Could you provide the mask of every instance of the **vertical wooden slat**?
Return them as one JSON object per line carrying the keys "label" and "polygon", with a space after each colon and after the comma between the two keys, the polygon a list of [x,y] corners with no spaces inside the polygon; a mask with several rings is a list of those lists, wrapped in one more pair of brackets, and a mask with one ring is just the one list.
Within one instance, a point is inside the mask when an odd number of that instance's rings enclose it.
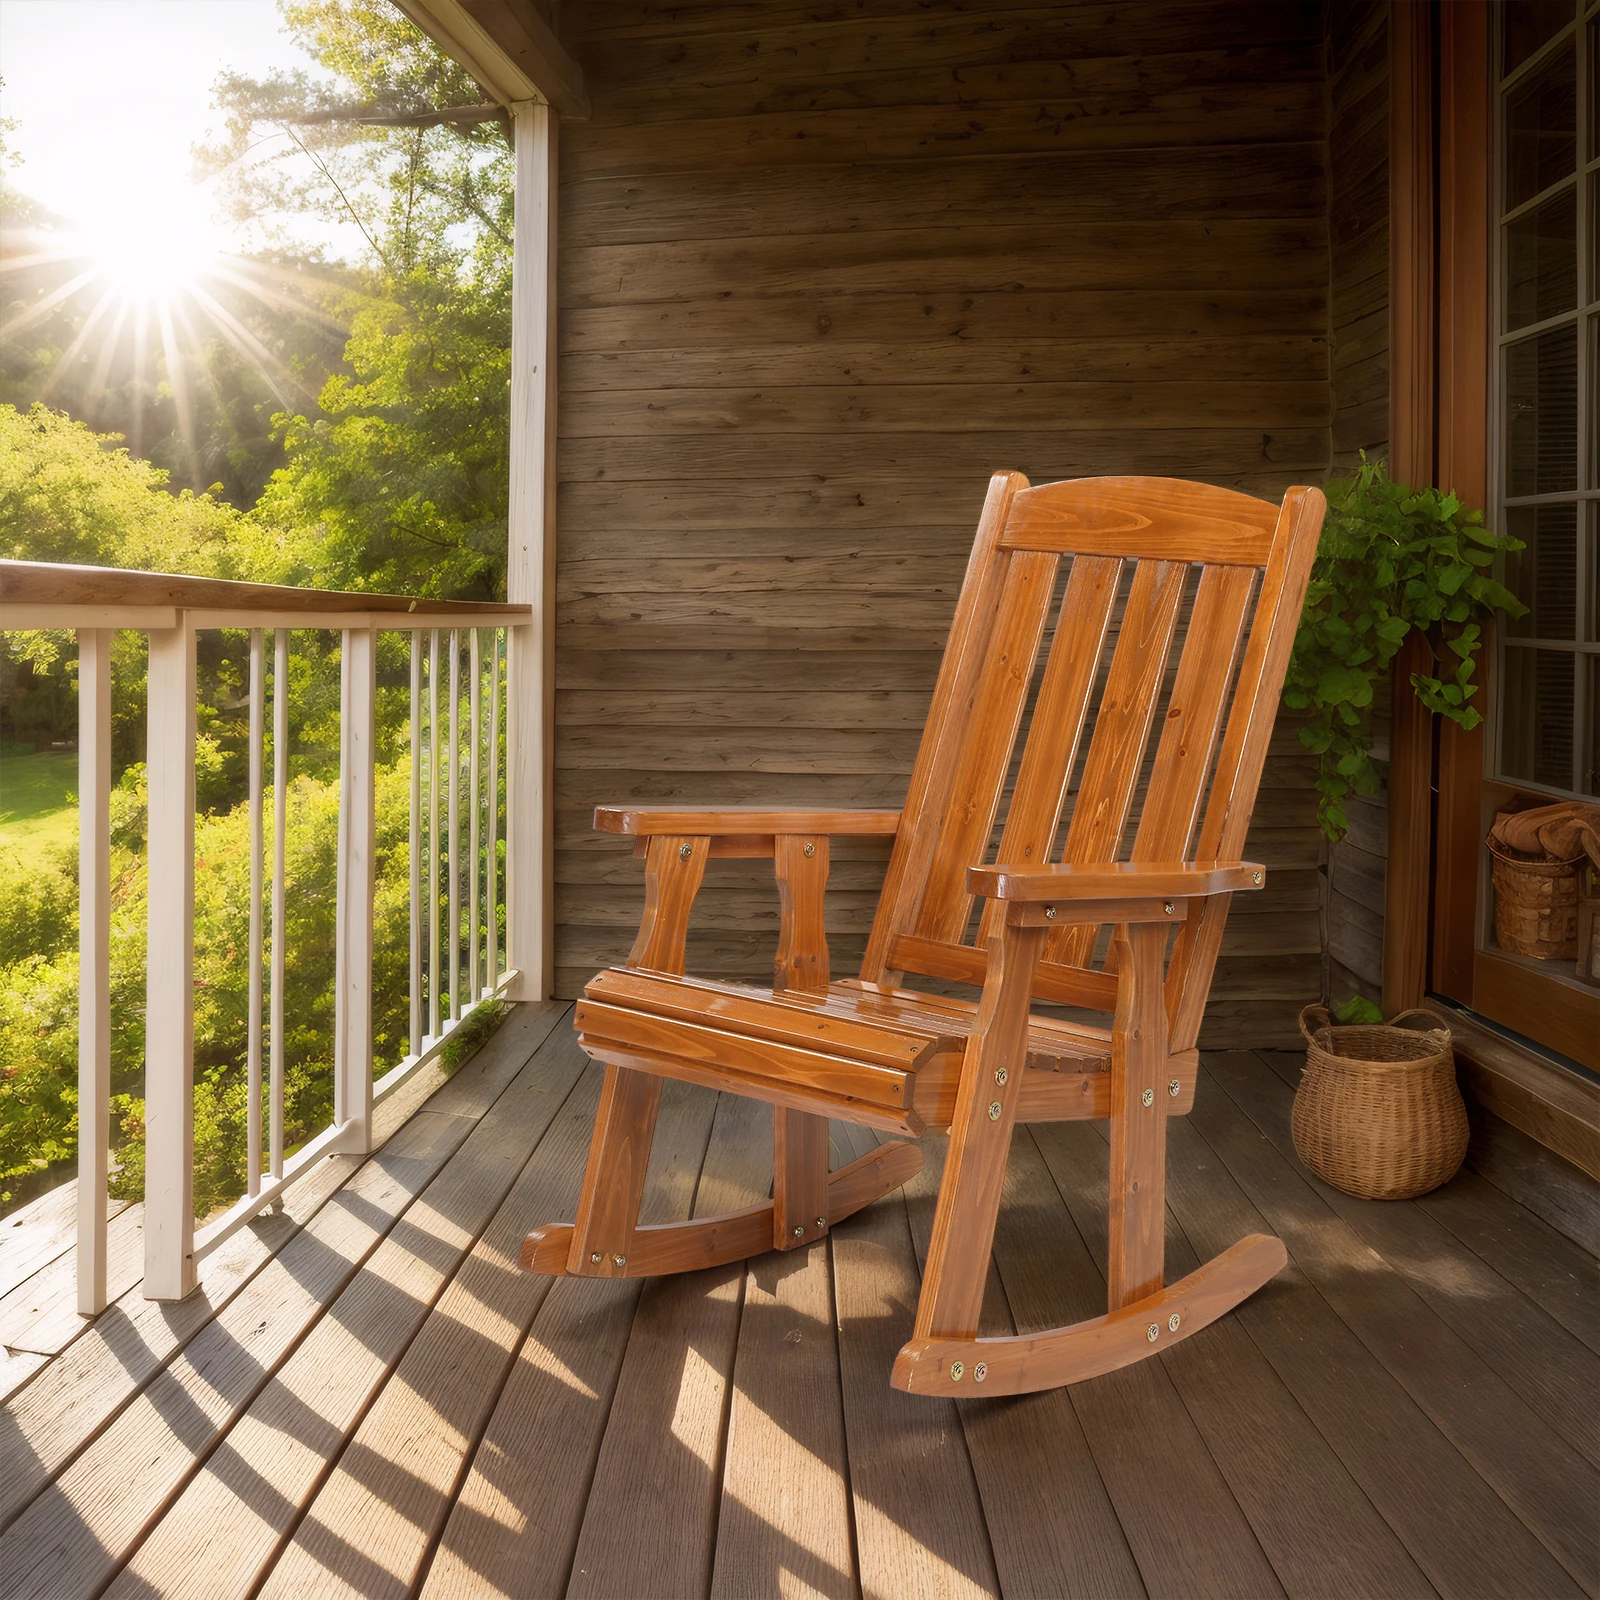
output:
{"label": "vertical wooden slat", "polygon": [[1165,1159],[1168,1087],[1167,1045],[1162,966],[1168,928],[1157,922],[1117,927],[1115,941],[1120,988],[1112,1041],[1110,1145],[1110,1225],[1108,1271],[1108,1308],[1113,1312],[1156,1291],[1163,1281]]}
{"label": "vertical wooden slat", "polygon": [[[1240,859],[1243,849],[1325,509],[1325,497],[1315,488],[1296,488],[1286,494],[1262,583],[1195,852],[1196,859]],[[1172,1051],[1191,1049],[1196,1042],[1231,896],[1219,895],[1196,903],[1182,928],[1168,966],[1166,991]]]}
{"label": "vertical wooden slat", "polygon": [[194,631],[185,612],[178,612],[178,626],[149,633],[147,770],[148,780],[148,929],[145,1089],[145,1298],[179,1300],[194,1286],[193,1233],[193,1039],[194,796],[196,656]]}
{"label": "vertical wooden slat", "polygon": [[375,782],[375,633],[369,629],[345,630],[343,646],[344,686],[341,720],[341,852],[338,871],[336,1048],[335,1055],[335,1120],[341,1127],[340,1149],[363,1154],[370,1148],[372,1097],[372,1013],[373,909],[376,845]]}
{"label": "vertical wooden slat", "polygon": [[79,986],[77,1236],[77,1302],[80,1315],[96,1315],[107,1303],[106,1227],[110,1101],[110,735],[110,657],[113,634],[108,628],[78,630],[79,669]]}
{"label": "vertical wooden slat", "polygon": [[645,861],[645,903],[639,930],[627,961],[628,966],[682,975],[685,970],[684,949],[689,913],[702,881],[709,854],[709,839],[659,835],[650,838]]}
{"label": "vertical wooden slat", "polygon": [[274,1179],[283,1177],[285,1060],[284,1001],[287,943],[286,916],[286,854],[289,674],[288,661],[288,629],[275,630],[273,689],[273,804],[274,812],[269,1019],[270,1029],[268,1072],[268,1131],[269,1173]]}
{"label": "vertical wooden slat", "polygon": [[480,975],[480,904],[481,876],[479,855],[481,843],[481,665],[479,630],[475,627],[468,630],[470,687],[469,696],[469,734],[470,746],[468,782],[469,812],[468,894],[469,904],[468,924],[469,932],[466,982],[469,1004],[475,1004],[481,996]]}
{"label": "vertical wooden slat", "polygon": [[439,792],[441,773],[438,690],[440,645],[439,630],[433,628],[430,632],[428,681],[428,890],[427,898],[429,979],[428,1034],[431,1040],[439,1037],[442,1024],[440,997],[441,974],[439,901],[440,885],[439,841]]}
{"label": "vertical wooden slat", "polygon": [[[1117,642],[1104,688],[1062,857],[1066,863],[1083,864],[1115,860],[1138,780],[1188,569],[1182,562],[1138,562],[1120,622]],[[1093,924],[1051,931],[1044,954],[1047,959],[1081,966],[1093,951],[1097,930]]]}
{"label": "vertical wooden slat", "polygon": [[489,727],[487,840],[486,853],[487,886],[486,907],[488,946],[487,988],[492,991],[498,984],[501,969],[498,906],[499,864],[498,857],[500,745],[501,735],[500,688],[503,659],[501,629],[494,628],[492,634]]}
{"label": "vertical wooden slat", "polygon": [[459,979],[460,959],[460,839],[458,805],[460,783],[459,764],[460,740],[460,641],[459,630],[451,629],[448,636],[447,707],[448,718],[444,767],[446,778],[447,934],[445,940],[445,985],[448,1016],[453,1022],[461,1015]]}
{"label": "vertical wooden slat", "polygon": [[409,985],[409,1054],[416,1056],[421,1053],[423,985],[422,967],[421,846],[421,634],[417,629],[410,632],[410,779],[408,825],[409,867],[409,924],[408,955]]}
{"label": "vertical wooden slat", "polygon": [[774,974],[774,989],[825,992],[830,981],[829,958],[824,925],[824,894],[829,871],[829,841],[826,835],[778,835],[774,841],[774,871],[780,900],[780,934]]}
{"label": "vertical wooden slat", "polygon": [[1020,551],[1012,556],[1003,580],[1003,594],[990,632],[984,668],[966,717],[966,732],[958,750],[949,800],[942,819],[914,930],[918,936],[945,941],[960,940],[971,914],[972,896],[965,890],[965,871],[985,857],[1053,595],[1059,555]]}
{"label": "vertical wooden slat", "polygon": [[[1054,838],[1087,713],[1087,707],[1117,591],[1122,562],[1117,558],[1081,556],[1075,557],[1057,618],[1057,627],[1041,683],[997,859],[1008,863],[1045,862]],[[998,932],[1004,907],[997,901],[986,906],[978,940],[980,948]]]}
{"label": "vertical wooden slat", "polygon": [[860,974],[866,982],[886,979],[890,946],[896,936],[911,932],[919,909],[928,869],[937,840],[937,824],[948,797],[974,691],[987,653],[989,627],[999,600],[1008,561],[997,548],[1013,499],[1028,483],[1020,473],[996,473],[991,479],[904,805],[903,813]]}
{"label": "vertical wooden slat", "polygon": [[249,928],[248,933],[247,1105],[247,1193],[253,1196],[260,1192],[262,1143],[263,906],[264,824],[263,814],[264,654],[262,629],[252,629],[249,634],[248,791],[250,846]]}
{"label": "vertical wooden slat", "polygon": [[1186,859],[1233,676],[1234,665],[1256,575],[1254,568],[1208,567],[1201,576],[1130,858],[1148,862]]}

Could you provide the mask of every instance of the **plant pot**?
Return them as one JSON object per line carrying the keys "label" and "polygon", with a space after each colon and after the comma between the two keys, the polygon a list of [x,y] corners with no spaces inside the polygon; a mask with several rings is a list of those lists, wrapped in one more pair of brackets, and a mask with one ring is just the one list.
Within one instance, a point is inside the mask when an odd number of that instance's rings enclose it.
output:
{"label": "plant pot", "polygon": [[[1451,1179],[1464,1159],[1469,1137],[1467,1114],[1456,1082],[1451,1031],[1435,1013],[1422,1008],[1400,1013],[1387,1024],[1334,1026],[1326,1008],[1313,1004],[1302,1011],[1299,1024],[1307,1043],[1307,1064],[1294,1101],[1291,1128],[1295,1148],[1307,1168],[1341,1191],[1363,1199],[1402,1199],[1426,1193]],[[1398,1026],[1409,1017],[1425,1017],[1436,1025],[1424,1033]]]}

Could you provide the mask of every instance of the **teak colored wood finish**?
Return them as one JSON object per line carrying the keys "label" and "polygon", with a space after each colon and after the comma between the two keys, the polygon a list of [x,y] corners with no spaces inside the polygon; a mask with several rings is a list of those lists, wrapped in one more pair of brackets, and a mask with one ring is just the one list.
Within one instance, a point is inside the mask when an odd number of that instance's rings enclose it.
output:
{"label": "teak colored wood finish", "polygon": [[[905,801],[897,812],[600,806],[596,827],[637,836],[644,848],[647,899],[630,960],[591,979],[575,1012],[581,1047],[607,1069],[576,1221],[535,1230],[522,1257],[535,1272],[625,1278],[723,1263],[816,1240],[844,1214],[919,1170],[915,1146],[893,1145],[829,1174],[827,1118],[915,1136],[930,1127],[950,1129],[914,1331],[891,1380],[918,1393],[1012,1393],[1064,1383],[1134,1361],[1224,1313],[1283,1264],[1277,1241],[1252,1237],[1172,1286],[1164,1278],[1167,1119],[1193,1106],[1198,1029],[1233,895],[1263,886],[1266,867],[1240,859],[1325,505],[1316,489],[1291,489],[1278,507],[1226,489],[1162,479],[1079,479],[1032,488],[1018,473],[993,476]],[[1014,1127],[1022,1122],[1109,1122],[1108,1317],[1007,1341],[979,1339],[979,1320]],[[662,1078],[707,1085],[774,1105],[772,1201],[652,1229],[636,1222]],[[686,974],[689,917],[711,855],[772,857],[781,931],[771,991]],[[893,835],[892,853],[858,979],[832,979],[823,917],[832,836]],[[1060,1022],[1033,1013],[1041,1000],[1111,1011],[1109,1027]],[[970,983],[981,991],[973,1001],[918,990],[910,977]],[[1080,760],[1083,773],[1069,813],[1068,782]]]}

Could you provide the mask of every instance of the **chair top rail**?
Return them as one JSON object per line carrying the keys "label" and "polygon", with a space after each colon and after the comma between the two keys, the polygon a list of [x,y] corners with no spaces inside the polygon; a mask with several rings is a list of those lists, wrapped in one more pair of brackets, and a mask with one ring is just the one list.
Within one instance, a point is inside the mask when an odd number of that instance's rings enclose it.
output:
{"label": "chair top rail", "polygon": [[449,601],[376,593],[321,590],[173,574],[30,561],[0,560],[0,606],[171,608],[236,613],[267,612],[279,615],[314,614],[320,617],[355,615],[395,618],[395,625],[418,615],[471,627],[476,617],[526,618],[532,613],[528,605],[475,601]]}
{"label": "chair top rail", "polygon": [[1066,480],[1025,489],[1014,496],[999,544],[1006,549],[1260,567],[1267,563],[1280,510],[1279,505],[1216,486],[1158,477],[1103,477]]}

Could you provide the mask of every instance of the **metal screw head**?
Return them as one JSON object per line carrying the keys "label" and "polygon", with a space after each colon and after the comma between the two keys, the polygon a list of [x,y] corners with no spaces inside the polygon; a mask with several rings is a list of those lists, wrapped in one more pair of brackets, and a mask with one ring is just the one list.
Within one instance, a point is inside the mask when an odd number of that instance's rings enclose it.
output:
{"label": "metal screw head", "polygon": [[816,1226],[821,1229],[826,1227],[826,1218],[822,1216],[818,1216],[815,1220]]}
{"label": "metal screw head", "polygon": [[614,1264],[619,1267],[625,1266],[627,1258],[621,1254],[613,1254],[612,1259]]}
{"label": "metal screw head", "polygon": [[589,1257],[591,1264],[599,1264],[603,1258],[601,1252],[592,1252]]}
{"label": "metal screw head", "polygon": [[689,843],[685,843],[679,846],[678,853],[680,860],[686,861],[689,860],[692,854],[692,847]]}
{"label": "metal screw head", "polygon": [[1175,1078],[1169,1080],[1168,1089],[1169,1097],[1175,1098],[1178,1097],[1181,1091],[1181,1083],[1179,1079]]}
{"label": "metal screw head", "polygon": [[986,1378],[988,1369],[986,1362],[978,1362],[973,1369],[973,1375],[975,1382],[982,1383]]}
{"label": "metal screw head", "polygon": [[997,1121],[1001,1114],[1001,1104],[998,1100],[989,1104],[988,1111],[988,1116],[991,1121]]}
{"label": "metal screw head", "polygon": [[1047,920],[1054,919],[1056,915],[1056,908],[1052,905],[1045,906],[1044,915]]}
{"label": "metal screw head", "polygon": [[964,1364],[960,1361],[954,1361],[950,1368],[950,1376],[953,1381],[958,1381],[962,1378],[964,1371]]}
{"label": "metal screw head", "polygon": [[1170,916],[1174,914],[1175,910],[1175,905],[1173,901],[1166,901],[1163,906],[1163,910],[1165,914]]}
{"label": "metal screw head", "polygon": [[1154,1090],[1147,1088],[1142,1091],[1141,1100],[1143,1106],[1148,1107],[1153,1106],[1154,1096]]}
{"label": "metal screw head", "polygon": [[1148,1326],[1147,1333],[1147,1341],[1153,1343],[1158,1339],[1159,1333],[1159,1325],[1156,1323],[1152,1323]]}
{"label": "metal screw head", "polygon": [[1179,1329],[1180,1323],[1180,1315],[1175,1312],[1169,1316],[1168,1323],[1169,1331],[1175,1332]]}
{"label": "metal screw head", "polygon": [[816,850],[816,845],[812,842],[808,842],[803,845],[803,855],[808,858],[815,856]]}
{"label": "metal screw head", "polygon": [[1263,881],[1263,872],[1259,870],[1253,872],[1252,877],[1252,882],[1256,885],[1260,885]]}
{"label": "metal screw head", "polygon": [[805,1231],[803,1225],[796,1225],[792,1230],[793,1236],[797,1238],[803,1237]]}
{"label": "metal screw head", "polygon": [[994,1076],[994,1080],[997,1085],[1003,1086],[1007,1081],[1008,1074],[1006,1068],[1002,1066],[995,1071]]}

